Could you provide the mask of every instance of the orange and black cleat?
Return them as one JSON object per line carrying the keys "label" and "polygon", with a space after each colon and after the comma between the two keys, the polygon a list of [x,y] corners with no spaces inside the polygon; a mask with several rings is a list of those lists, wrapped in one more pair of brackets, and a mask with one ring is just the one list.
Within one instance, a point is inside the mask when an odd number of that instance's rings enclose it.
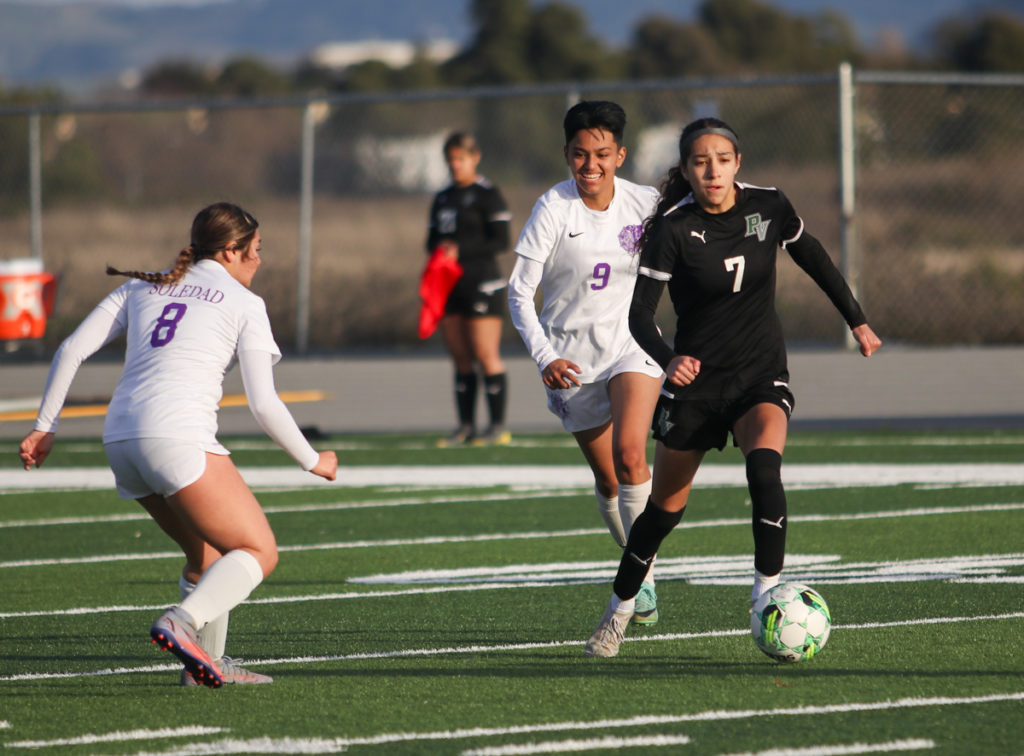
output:
{"label": "orange and black cleat", "polygon": [[176,607],[172,607],[161,616],[151,627],[150,634],[153,641],[162,649],[171,652],[182,661],[188,674],[199,684],[212,688],[221,687],[224,681],[217,667],[200,645],[198,639],[198,632],[186,615]]}

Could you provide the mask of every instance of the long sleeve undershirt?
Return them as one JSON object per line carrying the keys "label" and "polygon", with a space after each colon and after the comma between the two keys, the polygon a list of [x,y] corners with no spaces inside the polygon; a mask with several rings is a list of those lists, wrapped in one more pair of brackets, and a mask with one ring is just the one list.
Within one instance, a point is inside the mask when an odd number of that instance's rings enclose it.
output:
{"label": "long sleeve undershirt", "polygon": [[541,372],[551,363],[560,357],[548,339],[536,311],[535,296],[542,280],[544,269],[543,263],[518,255],[509,280],[508,293],[510,316],[514,326],[520,334],[531,356],[537,364]]}

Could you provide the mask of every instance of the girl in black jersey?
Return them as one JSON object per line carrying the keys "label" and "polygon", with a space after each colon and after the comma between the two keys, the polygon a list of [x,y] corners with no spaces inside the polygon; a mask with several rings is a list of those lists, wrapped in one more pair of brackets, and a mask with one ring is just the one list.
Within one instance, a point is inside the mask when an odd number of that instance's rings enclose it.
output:
{"label": "girl in black jersey", "polygon": [[[641,240],[640,266],[629,315],[630,330],[639,345],[665,369],[666,380],[652,424],[656,446],[651,499],[632,527],[614,583],[614,594],[600,623],[586,646],[587,656],[615,656],[646,569],[662,541],[681,519],[696,471],[707,449],[723,449],[730,433],[744,455],[753,515],[755,569],[752,601],[779,582],[785,551],[786,501],[781,479],[781,461],[794,400],[789,388],[785,344],[774,304],[776,257],[781,246],[823,290],[849,324],[864,356],[871,356],[881,345],[853,295],[820,243],[807,232],[786,197],[778,189],[749,186],[735,181],[741,160],[738,137],[725,122],[705,117],[684,127],[679,143],[680,161],[669,172],[656,213],[647,221]],[[678,319],[674,347],[663,342],[653,317],[666,283]]]}
{"label": "girl in black jersey", "polygon": [[[440,246],[462,266],[463,273],[448,298],[441,324],[444,340],[455,366],[454,384],[459,425],[452,435],[438,443],[443,446],[472,442],[478,444],[508,444],[511,436],[504,427],[507,398],[506,371],[499,353],[505,284],[495,257],[510,247],[509,223],[511,215],[498,188],[476,173],[481,155],[475,138],[467,133],[454,133],[444,143],[444,154],[452,179],[451,185],[437,194],[431,207],[429,229],[426,245],[428,254]],[[478,384],[477,365],[481,367],[491,423],[482,435],[476,436],[474,419]]]}

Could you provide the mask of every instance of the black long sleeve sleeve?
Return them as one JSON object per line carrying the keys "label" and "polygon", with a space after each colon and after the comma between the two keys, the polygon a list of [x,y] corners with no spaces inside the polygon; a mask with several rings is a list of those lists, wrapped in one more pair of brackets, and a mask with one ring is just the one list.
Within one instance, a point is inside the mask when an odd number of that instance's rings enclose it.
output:
{"label": "black long sleeve sleeve", "polygon": [[640,274],[636,281],[628,317],[630,332],[640,347],[646,352],[666,371],[670,361],[676,356],[674,351],[663,339],[655,322],[655,314],[666,283]]}

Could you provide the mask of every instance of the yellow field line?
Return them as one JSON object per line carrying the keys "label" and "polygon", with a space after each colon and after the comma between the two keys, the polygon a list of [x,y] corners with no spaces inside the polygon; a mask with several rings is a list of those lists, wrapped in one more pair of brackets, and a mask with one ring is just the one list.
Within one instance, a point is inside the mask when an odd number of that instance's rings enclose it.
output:
{"label": "yellow field line", "polygon": [[[60,418],[71,418],[100,417],[106,415],[108,404],[93,404],[65,407],[60,414]],[[313,402],[326,400],[329,396],[326,392],[314,390],[279,392],[279,397],[286,403],[292,403]],[[37,413],[34,409],[21,411],[0,412],[0,422],[25,421],[35,420]],[[244,394],[225,395],[219,403],[220,407],[233,407],[246,406],[249,402]]]}

